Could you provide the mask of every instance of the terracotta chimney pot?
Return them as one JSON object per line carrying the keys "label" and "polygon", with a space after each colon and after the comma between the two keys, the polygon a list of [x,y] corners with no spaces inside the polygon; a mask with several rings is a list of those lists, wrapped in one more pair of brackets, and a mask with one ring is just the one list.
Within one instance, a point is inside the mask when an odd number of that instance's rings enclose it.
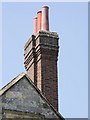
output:
{"label": "terracotta chimney pot", "polygon": [[33,31],[35,35],[37,32],[37,17],[35,17],[34,20],[34,31]]}
{"label": "terracotta chimney pot", "polygon": [[41,29],[41,25],[42,21],[41,22],[42,15],[42,11],[38,11],[37,14],[37,31],[38,33]]}
{"label": "terracotta chimney pot", "polygon": [[43,8],[42,6],[42,26],[41,24],[42,30],[50,31],[49,30],[49,20],[48,13],[49,7],[48,6],[44,6]]}

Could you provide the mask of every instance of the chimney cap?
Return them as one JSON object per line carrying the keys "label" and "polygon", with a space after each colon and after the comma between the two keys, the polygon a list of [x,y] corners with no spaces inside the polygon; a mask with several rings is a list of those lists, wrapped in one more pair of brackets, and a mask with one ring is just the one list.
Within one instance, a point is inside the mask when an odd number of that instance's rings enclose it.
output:
{"label": "chimney cap", "polygon": [[38,11],[37,14],[42,12],[43,11]]}
{"label": "chimney cap", "polygon": [[35,19],[37,19],[37,17],[32,18]]}
{"label": "chimney cap", "polygon": [[44,6],[41,8],[50,8],[48,6]]}

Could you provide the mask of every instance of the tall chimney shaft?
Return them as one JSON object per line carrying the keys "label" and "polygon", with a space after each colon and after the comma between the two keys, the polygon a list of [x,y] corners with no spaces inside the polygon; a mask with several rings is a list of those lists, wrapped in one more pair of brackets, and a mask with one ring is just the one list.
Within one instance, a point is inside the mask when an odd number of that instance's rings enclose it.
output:
{"label": "tall chimney shaft", "polygon": [[38,11],[40,12],[37,12],[37,31],[38,33],[41,29],[41,21],[42,15],[42,11]]}
{"label": "tall chimney shaft", "polygon": [[49,20],[48,13],[49,7],[48,6],[44,6],[43,8],[42,6],[42,30],[50,31],[49,30]]}
{"label": "tall chimney shaft", "polygon": [[35,17],[34,20],[34,32],[33,30],[34,34],[34,36],[37,32],[37,17]]}
{"label": "tall chimney shaft", "polygon": [[58,53],[59,49],[58,42],[59,37],[57,33],[48,31],[49,29],[48,11],[48,7],[46,6],[45,5],[42,9],[42,13],[40,10],[37,14],[37,22],[35,18],[34,20],[34,24],[35,28],[34,29],[34,33],[38,33],[37,32],[39,33],[37,34],[32,35],[26,43],[25,45],[24,52],[24,57],[25,62],[24,62],[26,70],[28,75],[37,87],[41,90],[43,94],[47,99],[54,107],[57,111],[58,109],[58,84],[57,67]]}

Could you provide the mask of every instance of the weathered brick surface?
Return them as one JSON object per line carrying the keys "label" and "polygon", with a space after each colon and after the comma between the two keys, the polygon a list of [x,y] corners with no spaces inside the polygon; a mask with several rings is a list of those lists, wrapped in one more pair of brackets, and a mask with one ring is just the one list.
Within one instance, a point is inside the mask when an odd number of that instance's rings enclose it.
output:
{"label": "weathered brick surface", "polygon": [[[32,42],[33,40],[35,44],[34,45],[33,47],[33,43],[31,48],[31,42],[30,44],[30,48],[28,45],[27,50],[27,51],[25,49],[25,54],[29,53],[28,52],[29,51],[33,49],[34,53],[33,58],[33,60],[35,62],[29,62],[28,66],[27,64],[24,65],[30,69],[26,69],[28,73],[28,74],[30,77],[34,82],[37,86],[43,93],[49,101],[54,107],[55,108],[58,110],[58,87],[57,70],[57,65],[58,49],[58,37],[57,33],[53,32],[49,32],[41,31],[34,37],[34,40],[30,38]],[[31,53],[30,52],[27,57],[28,59],[30,55],[31,57]],[[35,66],[33,68],[31,65],[31,63]],[[25,64],[26,62],[26,57],[25,59]]]}
{"label": "weathered brick surface", "polygon": [[42,92],[42,80],[41,71],[40,67],[41,69],[41,61],[40,59],[37,63],[37,86]]}

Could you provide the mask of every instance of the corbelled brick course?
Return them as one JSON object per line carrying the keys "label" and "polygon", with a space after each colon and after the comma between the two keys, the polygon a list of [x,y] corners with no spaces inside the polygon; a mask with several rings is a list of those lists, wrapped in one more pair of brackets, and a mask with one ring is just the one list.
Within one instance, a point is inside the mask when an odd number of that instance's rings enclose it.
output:
{"label": "corbelled brick course", "polygon": [[25,46],[25,55],[24,53],[25,58],[25,62],[24,62],[26,70],[27,70],[28,75],[32,80],[34,83],[43,93],[52,105],[58,110],[58,88],[57,71],[57,65],[58,49],[58,38],[59,40],[57,33],[53,32],[39,31],[39,33],[29,39]]}

